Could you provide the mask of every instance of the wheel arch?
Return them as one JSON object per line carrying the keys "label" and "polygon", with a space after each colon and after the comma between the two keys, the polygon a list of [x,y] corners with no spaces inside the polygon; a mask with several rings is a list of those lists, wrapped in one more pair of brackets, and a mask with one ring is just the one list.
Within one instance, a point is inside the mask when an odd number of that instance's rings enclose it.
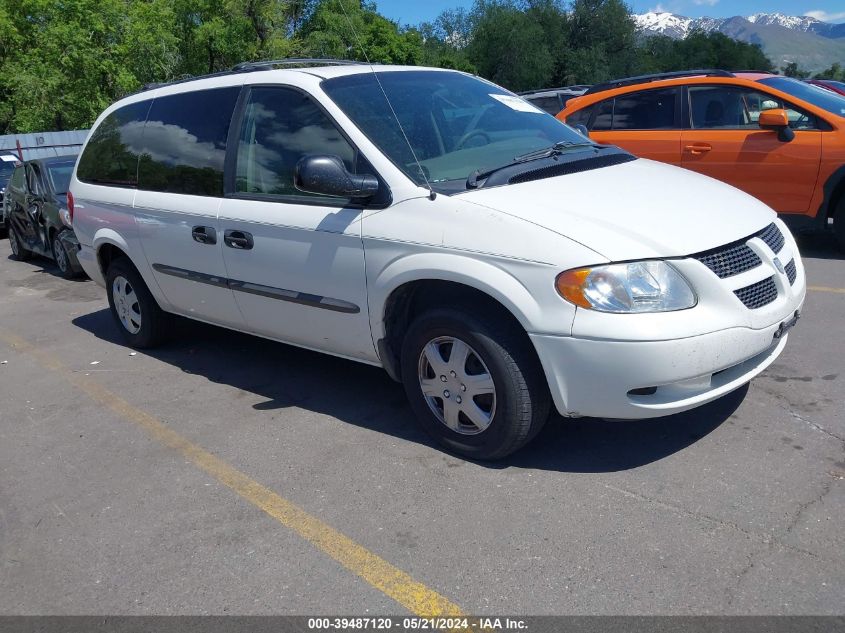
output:
{"label": "wheel arch", "polygon": [[833,172],[828,178],[823,187],[824,193],[824,199],[819,217],[820,228],[825,228],[829,218],[833,218],[841,201],[845,198],[845,164]]}
{"label": "wheel arch", "polygon": [[417,313],[429,307],[462,305],[475,306],[494,311],[511,320],[526,334],[538,320],[541,306],[527,288],[512,275],[502,269],[477,259],[451,255],[444,255],[433,258],[428,254],[403,258],[385,269],[370,287],[371,326],[379,357],[388,373],[397,381],[400,377],[399,352],[403,335]]}

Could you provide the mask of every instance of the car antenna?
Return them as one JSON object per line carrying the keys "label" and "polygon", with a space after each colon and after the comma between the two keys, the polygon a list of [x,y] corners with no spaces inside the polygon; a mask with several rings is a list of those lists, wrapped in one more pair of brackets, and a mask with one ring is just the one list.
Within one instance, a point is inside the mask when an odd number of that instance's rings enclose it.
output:
{"label": "car antenna", "polygon": [[429,199],[433,201],[437,195],[430,183],[423,167],[421,164],[393,106],[381,83],[379,78],[367,54],[362,42],[346,9],[343,0],[337,0],[347,21],[355,39],[383,95],[404,139],[423,178],[429,191]]}

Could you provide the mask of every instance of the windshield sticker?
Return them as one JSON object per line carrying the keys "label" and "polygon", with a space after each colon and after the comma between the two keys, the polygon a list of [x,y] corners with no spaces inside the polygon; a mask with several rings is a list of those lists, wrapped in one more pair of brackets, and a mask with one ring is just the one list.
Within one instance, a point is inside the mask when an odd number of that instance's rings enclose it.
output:
{"label": "windshield sticker", "polygon": [[511,95],[495,94],[490,94],[489,96],[514,110],[522,112],[527,112],[544,114],[546,113],[525,100],[519,97]]}

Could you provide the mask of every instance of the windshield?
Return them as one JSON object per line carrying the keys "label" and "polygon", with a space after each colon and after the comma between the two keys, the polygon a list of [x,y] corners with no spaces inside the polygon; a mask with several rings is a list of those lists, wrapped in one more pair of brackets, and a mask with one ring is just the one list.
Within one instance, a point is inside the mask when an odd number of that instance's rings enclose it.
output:
{"label": "windshield", "polygon": [[424,185],[427,179],[432,184],[454,182],[462,186],[472,172],[511,163],[518,156],[559,143],[588,144],[588,140],[550,115],[512,94],[485,81],[455,72],[433,71],[396,71],[376,73],[422,168],[422,175],[376,80],[375,73],[365,73],[325,80],[322,85],[326,93],[381,150],[417,184]]}
{"label": "windshield", "polygon": [[66,194],[68,190],[71,176],[75,162],[71,161],[50,163],[46,167],[50,185],[55,194],[62,195]]}
{"label": "windshield", "polygon": [[774,77],[760,80],[760,83],[767,85],[796,97],[838,116],[845,117],[845,97],[820,87],[793,79],[785,77]]}

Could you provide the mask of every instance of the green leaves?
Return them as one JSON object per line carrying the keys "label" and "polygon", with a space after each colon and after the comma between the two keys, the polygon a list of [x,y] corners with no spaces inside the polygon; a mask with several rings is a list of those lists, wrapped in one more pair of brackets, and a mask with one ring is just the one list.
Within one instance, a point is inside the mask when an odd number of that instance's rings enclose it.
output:
{"label": "green leaves", "polygon": [[[107,105],[147,84],[224,70],[242,61],[300,56],[369,60],[378,63],[439,66],[474,72],[514,90],[594,82],[645,72],[697,67],[752,68],[771,69],[771,63],[758,47],[734,41],[721,34],[694,34],[680,42],[661,37],[640,38],[622,0],[477,0],[470,11],[461,8],[444,12],[432,23],[405,28],[379,14],[373,1],[349,0],[0,0],[0,133],[87,128]],[[826,73],[840,78],[843,70],[837,66]]]}

